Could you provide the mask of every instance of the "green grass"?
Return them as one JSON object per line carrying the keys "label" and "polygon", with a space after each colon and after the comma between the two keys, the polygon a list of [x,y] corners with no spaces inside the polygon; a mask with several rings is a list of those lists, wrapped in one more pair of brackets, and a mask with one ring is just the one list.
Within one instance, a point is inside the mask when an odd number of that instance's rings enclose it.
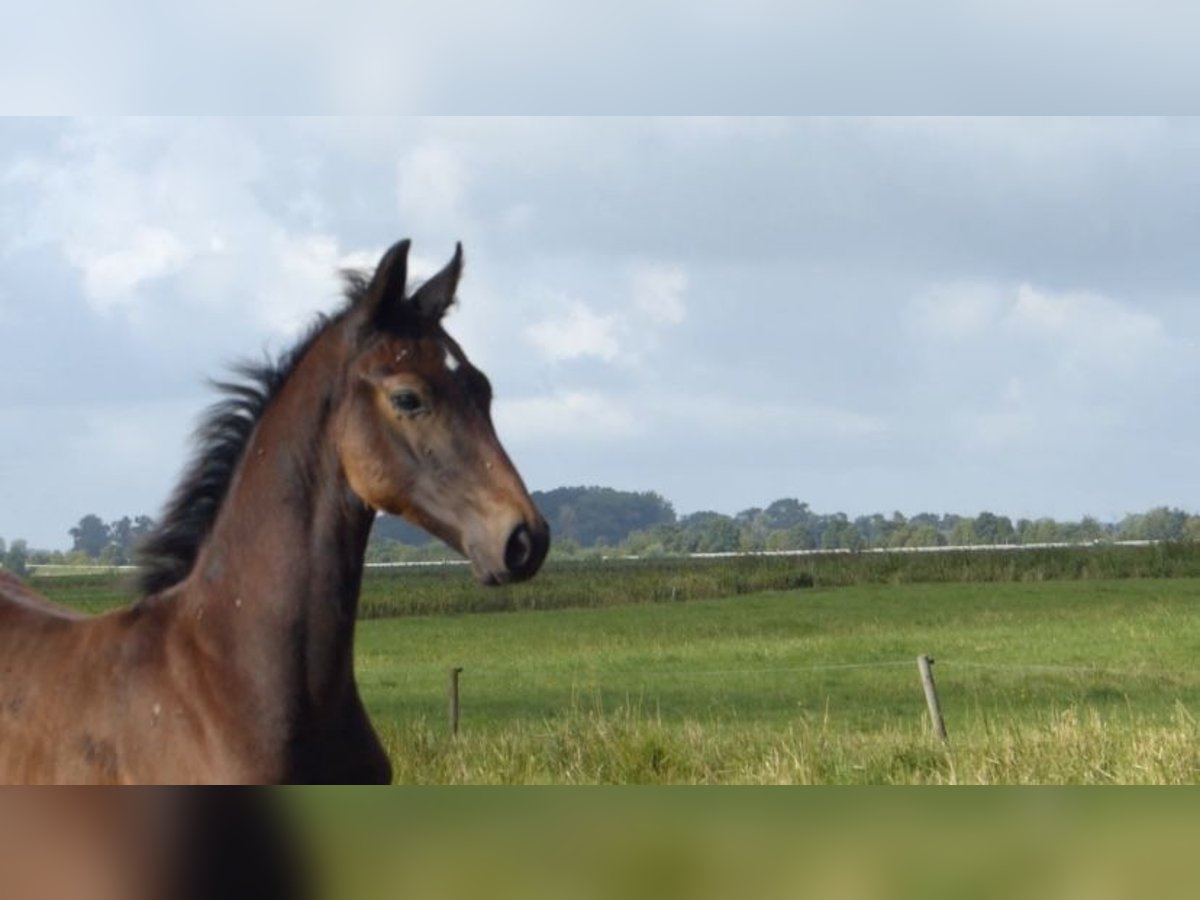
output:
{"label": "green grass", "polygon": [[[997,694],[1015,711],[1044,707],[1042,694],[1051,692],[1061,706],[1083,701],[1163,711],[1153,700],[1165,689],[1200,685],[1191,672],[1200,643],[1200,580],[1185,580],[975,585],[873,586],[763,593],[715,601],[528,613],[396,619],[362,623],[358,643],[359,675],[367,696],[379,713],[405,718],[440,716],[447,667],[463,665],[464,708],[478,724],[505,720],[519,696],[518,712],[526,718],[578,706],[605,709],[629,704],[666,720],[711,716],[779,725],[806,717],[872,727],[909,719],[923,704],[915,685],[915,656],[927,652],[936,657],[935,672],[947,706],[993,708]],[[858,699],[871,686],[871,704]],[[1066,666],[1068,671],[1031,667]]]}
{"label": "green grass", "polygon": [[101,573],[54,576],[34,576],[28,579],[30,586],[52,600],[89,614],[98,614],[128,604],[133,597],[133,578],[128,574],[109,571]]}
{"label": "green grass", "polygon": [[[722,600],[598,609],[372,621],[361,625],[358,650],[360,679],[367,705],[389,744],[399,780],[422,782],[888,782],[963,781],[995,782],[1194,781],[1199,771],[1195,711],[1200,709],[1200,674],[1193,669],[1200,642],[1200,579],[981,585],[873,586],[766,593]],[[949,752],[931,742],[914,659],[931,652],[951,740]],[[447,668],[462,664],[462,732],[456,742],[445,739]]]}

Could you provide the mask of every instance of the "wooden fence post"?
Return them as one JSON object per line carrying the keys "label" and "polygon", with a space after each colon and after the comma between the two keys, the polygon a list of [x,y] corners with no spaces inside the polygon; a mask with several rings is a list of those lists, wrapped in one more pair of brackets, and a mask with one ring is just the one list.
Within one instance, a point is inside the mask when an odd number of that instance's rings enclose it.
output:
{"label": "wooden fence post", "polygon": [[459,687],[459,677],[464,667],[452,667],[449,671],[449,727],[451,736],[457,736],[459,729],[460,710]]}
{"label": "wooden fence post", "polygon": [[931,720],[933,733],[942,743],[946,743],[948,739],[932,672],[933,659],[927,655],[920,655],[917,660],[919,670],[925,697]]}

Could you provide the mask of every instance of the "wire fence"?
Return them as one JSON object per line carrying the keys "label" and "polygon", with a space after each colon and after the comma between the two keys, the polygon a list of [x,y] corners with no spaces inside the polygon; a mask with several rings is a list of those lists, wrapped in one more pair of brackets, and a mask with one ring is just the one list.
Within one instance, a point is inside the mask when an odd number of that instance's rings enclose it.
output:
{"label": "wire fence", "polygon": [[[605,681],[618,681],[627,677],[676,679],[694,677],[773,675],[892,668],[909,668],[915,664],[912,658],[889,660],[805,665],[797,666],[737,667],[694,669],[656,669],[648,668],[605,670],[602,676]],[[1133,678],[1143,677],[1174,678],[1200,677],[1200,672],[1187,672],[1150,668],[1119,668],[1108,666],[1057,664],[1053,663],[1004,663],[937,657],[938,670],[948,670],[954,668],[1001,671],[1011,673],[1080,675],[1112,675]],[[468,668],[474,676],[491,678],[531,672],[526,666],[493,667],[484,665]],[[578,672],[579,676],[587,676],[587,672]]]}
{"label": "wire fence", "polygon": [[[639,690],[645,690],[648,684],[697,678],[747,678],[867,670],[917,668],[935,738],[943,742],[948,740],[937,687],[933,678],[934,660],[926,655],[913,658],[787,666],[655,670],[648,667],[590,673],[572,673],[563,679],[563,689],[569,688],[573,694],[581,688],[621,691],[636,683]],[[1131,680],[1147,678],[1200,681],[1200,673],[1189,673],[1144,667],[1135,669],[1104,666],[1050,663],[993,662],[949,657],[936,660],[939,675],[960,675],[963,670],[992,671],[1015,675],[1050,675],[1080,677],[1117,677]],[[494,668],[486,666],[474,667],[459,665],[450,669],[449,704],[452,711],[451,733],[458,734],[461,705],[460,689],[464,672],[476,683],[504,683],[515,675],[538,675],[527,667]],[[961,687],[961,682],[956,676],[954,682]]]}

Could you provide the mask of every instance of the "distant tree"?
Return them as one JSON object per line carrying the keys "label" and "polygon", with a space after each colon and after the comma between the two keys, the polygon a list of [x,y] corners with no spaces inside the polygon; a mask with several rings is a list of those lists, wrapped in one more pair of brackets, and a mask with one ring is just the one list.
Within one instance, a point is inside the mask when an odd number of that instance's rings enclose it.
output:
{"label": "distant tree", "polygon": [[110,536],[110,541],[100,555],[99,562],[110,565],[124,565],[131,562],[134,542],[133,523],[130,517],[126,516],[109,524]]}
{"label": "distant tree", "polygon": [[907,521],[900,511],[894,511],[890,517],[877,513],[855,519],[854,524],[866,546],[875,547],[902,546],[907,536]]}
{"label": "distant tree", "polygon": [[882,527],[884,520],[881,514],[875,514],[871,516],[859,516],[853,520],[853,526],[859,535],[864,546],[875,546],[877,541],[881,538],[883,531]]}
{"label": "distant tree", "polygon": [[1109,530],[1095,518],[1091,516],[1085,516],[1077,525],[1076,540],[1081,541],[1089,542],[1102,540],[1110,537]]}
{"label": "distant tree", "polygon": [[844,513],[837,513],[829,517],[821,537],[821,547],[825,549],[850,549],[855,550],[862,549],[865,544],[862,534],[848,518]]}
{"label": "distant tree", "polygon": [[531,497],[550,524],[552,535],[571,538],[584,547],[593,546],[603,542],[609,546],[619,545],[633,532],[676,522],[676,515],[670,503],[655,492],[632,492],[600,487],[565,487],[546,492],[534,492]]}
{"label": "distant tree", "polygon": [[764,525],[769,530],[785,530],[793,528],[798,525],[810,525],[813,516],[807,503],[803,503],[793,498],[785,498],[774,501],[763,512]]}
{"label": "distant tree", "polygon": [[936,526],[941,533],[949,537],[955,528],[963,521],[964,517],[956,514],[949,513],[945,513],[936,518]]}
{"label": "distant tree", "polygon": [[118,545],[114,543],[109,543],[95,560],[102,565],[111,566],[126,565],[129,560]]}
{"label": "distant tree", "polygon": [[1023,544],[1054,543],[1069,540],[1061,526],[1055,520],[1048,518],[1040,518],[1036,520],[1020,519],[1016,529],[1018,542]]}
{"label": "distant tree", "polygon": [[1015,542],[1016,532],[1010,519],[1005,516],[998,516],[990,512],[985,511],[980,513],[974,521],[974,529],[976,541],[981,544],[1010,544]]}
{"label": "distant tree", "polygon": [[923,512],[913,516],[908,520],[908,524],[916,528],[927,526],[934,528],[936,530],[941,530],[942,522],[942,518],[936,514],[927,512]]}
{"label": "distant tree", "polygon": [[102,558],[115,564],[127,564],[132,560],[137,543],[154,528],[154,520],[143,515],[132,519],[128,515],[110,524],[110,545],[113,549],[102,553]]}
{"label": "distant tree", "polygon": [[945,536],[933,525],[926,523],[913,528],[905,546],[914,547],[924,547],[945,546],[947,542]]}
{"label": "distant tree", "polygon": [[7,552],[7,548],[4,539],[0,537],[0,564],[3,564]]}
{"label": "distant tree", "polygon": [[1184,540],[1195,542],[1200,542],[1200,516],[1189,516],[1184,528]]}
{"label": "distant tree", "polygon": [[4,561],[5,567],[19,576],[25,576],[27,572],[27,565],[29,554],[27,542],[22,539],[14,539],[9,546]]}
{"label": "distant tree", "polygon": [[789,532],[785,531],[772,531],[767,534],[764,544],[764,548],[769,551],[782,551],[798,549],[803,549],[797,547],[791,546],[789,542]]}
{"label": "distant tree", "polygon": [[1146,538],[1151,540],[1170,541],[1182,540],[1188,516],[1185,512],[1179,509],[1170,509],[1166,507],[1159,507],[1152,510],[1145,515],[1143,522]]}
{"label": "distant tree", "polygon": [[739,549],[744,552],[757,552],[765,549],[767,537],[770,532],[764,510],[756,506],[742,511],[734,516],[734,521],[740,530]]}
{"label": "distant tree", "polygon": [[1154,508],[1146,513],[1127,516],[1117,526],[1118,537],[1127,540],[1156,540],[1165,541],[1182,540],[1188,516],[1181,510],[1164,507]]}
{"label": "distant tree", "polygon": [[740,538],[740,530],[732,518],[714,511],[700,511],[685,516],[679,520],[683,552],[728,552],[737,550]]}
{"label": "distant tree", "polygon": [[750,527],[740,527],[737,549],[743,552],[759,552],[766,549],[766,532],[762,530]]}
{"label": "distant tree", "polygon": [[752,507],[739,512],[734,517],[734,521],[741,527],[765,527],[764,512],[763,508]]}
{"label": "distant tree", "polygon": [[798,524],[784,530],[770,531],[767,535],[765,542],[765,549],[772,551],[810,550],[816,547],[812,532],[807,526]]}
{"label": "distant tree", "polygon": [[980,543],[976,535],[974,519],[958,517],[953,517],[956,519],[950,531],[948,538],[949,544],[953,546],[967,546]]}
{"label": "distant tree", "polygon": [[664,524],[633,532],[623,545],[627,553],[638,555],[659,555],[686,552],[685,542],[682,530],[678,524]]}
{"label": "distant tree", "polygon": [[91,559],[97,559],[111,540],[111,529],[97,516],[93,514],[88,514],[81,519],[78,525],[70,529],[69,533],[74,541],[74,549],[84,551]]}

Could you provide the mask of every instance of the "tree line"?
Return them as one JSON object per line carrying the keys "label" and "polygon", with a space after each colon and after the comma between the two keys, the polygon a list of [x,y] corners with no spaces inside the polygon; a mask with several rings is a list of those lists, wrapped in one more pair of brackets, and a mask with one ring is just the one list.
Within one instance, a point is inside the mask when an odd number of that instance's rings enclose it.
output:
{"label": "tree line", "polygon": [[[620,491],[603,487],[566,487],[547,492],[533,492],[533,499],[552,526],[552,553],[560,557],[596,554],[650,556],[710,552],[737,552],[807,550],[857,550],[883,548],[1109,542],[1127,540],[1200,541],[1200,516],[1164,506],[1107,523],[1090,516],[1076,521],[1059,521],[1052,518],[1016,519],[985,510],[973,516],[925,512],[909,517],[899,512],[852,517],[843,512],[820,513],[796,498],[785,498],[731,515],[707,510],[679,516],[671,504],[657,493]],[[381,516],[368,551],[374,561],[400,561],[444,557],[446,552],[417,529]]]}
{"label": "tree line", "polygon": [[[671,503],[655,492],[634,492],[594,486],[578,486],[531,494],[551,525],[554,555],[566,557],[600,554],[650,556],[710,552],[805,550],[858,550],[878,548],[1104,542],[1127,540],[1200,541],[1200,516],[1165,505],[1106,524],[1092,517],[1062,522],[1049,518],[1015,520],[985,510],[974,516],[923,513],[908,517],[899,512],[851,517],[842,512],[819,513],[793,497],[728,515],[709,510],[678,516]],[[137,542],[154,527],[154,520],[142,515],[107,522],[90,513],[69,530],[73,548],[67,552],[31,549],[25,540],[0,541],[0,565],[23,574],[29,565],[48,563],[122,565],[135,561]],[[403,520],[385,514],[377,519],[368,549],[369,561],[409,561],[444,558],[452,555],[442,544]]]}
{"label": "tree line", "polygon": [[0,537],[0,566],[24,575],[30,565],[45,564],[78,565],[96,564],[113,566],[130,564],[134,561],[137,544],[154,526],[154,520],[147,516],[126,517],[106,523],[96,514],[86,514],[68,533],[74,545],[68,552],[31,549],[25,539],[14,539],[9,545]]}

